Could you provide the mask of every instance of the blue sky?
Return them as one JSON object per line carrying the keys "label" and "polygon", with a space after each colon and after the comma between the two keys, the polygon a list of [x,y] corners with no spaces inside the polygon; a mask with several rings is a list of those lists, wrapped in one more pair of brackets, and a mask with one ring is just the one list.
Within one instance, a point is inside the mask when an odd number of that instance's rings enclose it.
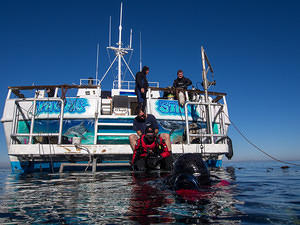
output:
{"label": "blue sky", "polygon": [[[161,87],[170,86],[176,77],[176,72],[179,68],[196,84],[201,78],[200,46],[204,46],[215,72],[216,86],[211,91],[226,92],[230,116],[232,120],[247,136],[251,140],[270,154],[282,160],[300,159],[299,105],[300,41],[300,18],[299,13],[300,3],[296,1],[222,1],[194,1],[190,0],[182,1],[151,1],[131,0],[124,1],[123,26],[123,43],[128,45],[130,28],[133,28],[133,45],[134,51],[130,63],[132,70],[136,73],[139,67],[139,33],[142,33],[143,64],[150,66],[149,81],[159,81]],[[96,44],[100,42],[100,55],[99,76],[103,75],[109,64],[107,52],[109,16],[112,16],[112,44],[118,41],[118,30],[120,1],[48,1],[17,1],[12,0],[0,2],[0,71],[1,77],[0,108],[2,112],[8,86],[44,84],[79,83],[79,79],[95,75],[96,53]],[[233,141],[235,154],[233,160],[264,160],[268,158],[249,146],[231,126],[229,134]],[[0,134],[0,163],[8,160],[2,128]],[[110,90],[114,74],[109,74],[103,84]],[[128,72],[126,78],[130,78]]]}

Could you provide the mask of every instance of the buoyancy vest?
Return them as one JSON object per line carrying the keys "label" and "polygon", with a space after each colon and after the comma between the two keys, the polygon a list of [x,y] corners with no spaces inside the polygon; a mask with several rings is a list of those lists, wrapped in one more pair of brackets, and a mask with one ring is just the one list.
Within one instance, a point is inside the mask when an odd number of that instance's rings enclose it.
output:
{"label": "buoyancy vest", "polygon": [[132,160],[132,163],[134,163],[134,161],[137,156],[140,158],[144,158],[148,156],[149,155],[157,156],[161,155],[164,158],[169,156],[170,154],[169,150],[168,150],[167,146],[164,141],[160,136],[155,138],[155,140],[149,145],[145,143],[144,139],[145,135],[142,135],[140,139],[139,138],[136,144]]}

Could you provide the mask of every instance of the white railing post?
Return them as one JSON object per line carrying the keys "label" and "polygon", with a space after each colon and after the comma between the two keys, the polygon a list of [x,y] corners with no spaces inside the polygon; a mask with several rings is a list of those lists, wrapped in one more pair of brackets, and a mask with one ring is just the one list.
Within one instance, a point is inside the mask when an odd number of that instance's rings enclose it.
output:
{"label": "white railing post", "polygon": [[11,94],[12,90],[10,88],[7,95],[7,98],[5,99],[10,99]]}
{"label": "white railing post", "polygon": [[151,109],[151,102],[150,104],[151,98],[151,89],[150,87],[146,93],[147,94],[148,92],[148,100],[146,97],[147,108],[148,113],[147,111],[147,113],[151,114],[152,110]]}
{"label": "white railing post", "polygon": [[58,140],[58,144],[61,144],[62,134],[63,119],[64,109],[64,102],[61,98],[60,100],[61,104],[60,118],[59,133]]}
{"label": "white railing post", "polygon": [[210,121],[208,121],[209,125],[209,130],[211,142],[212,144],[214,143],[213,136],[213,134],[212,122],[211,117],[212,119],[211,111],[211,106],[209,102],[208,103],[207,108],[208,108],[207,112],[208,114],[208,118],[206,118]]}
{"label": "white railing post", "polygon": [[[11,135],[12,135],[16,133],[16,127],[17,127],[16,125],[17,121],[16,123],[17,119],[17,102],[15,101],[14,107],[13,118],[11,131]],[[12,138],[10,142],[12,145]]]}
{"label": "white railing post", "polygon": [[186,131],[187,140],[187,144],[190,145],[190,140],[189,136],[190,136],[189,132],[189,128],[188,113],[188,106],[189,102],[186,102],[184,105],[185,115]]}
{"label": "white railing post", "polygon": [[29,144],[32,144],[32,140],[34,128],[35,115],[36,111],[36,98],[35,100],[34,98],[33,103],[32,117],[31,120],[30,131],[29,136],[30,134],[29,139]]}

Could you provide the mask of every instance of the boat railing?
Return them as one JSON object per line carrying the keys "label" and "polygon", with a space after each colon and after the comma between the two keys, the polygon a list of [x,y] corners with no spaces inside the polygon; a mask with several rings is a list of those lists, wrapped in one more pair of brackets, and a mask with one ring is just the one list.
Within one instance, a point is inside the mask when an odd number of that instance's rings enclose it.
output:
{"label": "boat railing", "polygon": [[[11,137],[15,142],[18,142],[18,137],[29,137],[29,142],[27,143],[32,144],[33,139],[37,137],[57,137],[57,144],[61,144],[62,140],[63,115],[63,110],[64,102],[65,101],[60,98],[52,98],[44,99],[46,98],[41,99],[37,98],[28,98],[24,99],[16,99],[15,102],[13,114],[13,119]],[[36,118],[37,112],[37,101],[51,101],[51,102],[55,101],[60,102],[59,107],[60,105],[59,124],[59,132],[57,133],[34,133],[34,126]],[[18,127],[19,119],[20,115],[22,117],[23,121],[30,121],[29,128],[30,126],[29,133],[18,133]],[[33,102],[32,109],[28,113],[27,118],[24,113],[24,109],[20,106],[20,102]]]}
{"label": "boat railing", "polygon": [[[152,91],[160,91],[164,92],[171,93],[174,95],[178,94],[181,91],[186,93],[187,94],[205,94],[205,91],[199,90],[200,89],[189,90],[181,88],[167,87],[168,88],[153,87],[149,87],[150,94],[151,92]],[[220,100],[224,98],[222,97],[227,95],[226,93],[216,92],[212,92],[208,91],[208,95],[214,97],[212,100],[213,103],[217,103]]]}
{"label": "boat railing", "polygon": [[[186,130],[187,140],[187,144],[191,144],[191,139],[197,138],[199,143],[208,143],[213,144],[220,143],[219,139],[220,140],[225,140],[221,142],[223,143],[227,141],[223,138],[228,135],[226,135],[226,126],[225,121],[224,110],[227,111],[226,97],[225,99],[226,93],[214,92],[208,92],[208,101],[206,101],[204,96],[205,92],[201,90],[188,90],[180,88],[175,88],[171,87],[165,88],[160,88],[153,87],[149,88],[148,103],[151,101],[152,91],[160,91],[171,94],[173,99],[177,99],[179,104],[180,104],[184,107],[185,119]],[[206,122],[206,132],[204,133],[199,130],[195,133],[190,133],[192,123],[191,120],[188,107],[193,107],[202,107],[202,112],[203,110],[205,121],[203,118],[201,122]],[[214,132],[215,118],[218,118],[219,129],[217,133]],[[212,116],[212,108],[215,107],[219,110]],[[184,100],[180,99],[179,95],[180,91],[184,93]],[[165,93],[163,98],[166,98]]]}
{"label": "boat railing", "polygon": [[80,79],[80,85],[100,85],[100,80],[98,79],[89,78],[87,79]]}
{"label": "boat railing", "polygon": [[[209,139],[208,143],[215,144],[222,138],[226,137],[225,130],[225,120],[223,110],[224,105],[219,103],[207,102],[192,102],[188,101],[184,103],[185,115],[185,120],[186,130],[187,142],[188,146],[191,142],[191,137],[198,138],[200,139],[200,143],[205,143],[204,139],[209,138]],[[189,105],[200,106],[205,106],[206,122],[206,133],[204,134],[200,132],[198,133],[193,133],[193,135],[190,131],[190,124],[188,112],[188,107]],[[220,129],[219,129],[221,132],[217,134],[213,132],[213,123],[212,119],[211,106],[220,106],[219,112],[214,117],[219,116],[220,120],[219,121]]]}
{"label": "boat railing", "polygon": [[[135,88],[135,81],[121,81],[121,89],[134,90]],[[154,87],[158,88],[159,86],[159,82],[148,82],[148,83],[150,87]],[[118,89],[118,80],[114,80],[113,83],[113,89]]]}
{"label": "boat railing", "polygon": [[[48,92],[48,97],[53,98],[59,97],[57,96],[60,95],[60,98],[64,99],[66,97],[67,91],[70,95],[70,92],[68,92],[69,89],[80,89],[84,88],[91,89],[100,89],[100,86],[91,84],[87,85],[83,83],[79,85],[69,85],[65,84],[59,85],[42,85],[22,86],[18,86],[8,87],[9,91],[8,92],[7,99],[10,99],[12,93],[18,98],[24,99],[25,98],[31,97],[40,98],[47,98],[46,95],[46,90],[51,90],[52,94],[50,96]],[[25,96],[25,94],[29,94],[24,92],[28,91],[32,91],[33,89],[34,91],[31,96]],[[73,95],[76,96],[76,94]]]}

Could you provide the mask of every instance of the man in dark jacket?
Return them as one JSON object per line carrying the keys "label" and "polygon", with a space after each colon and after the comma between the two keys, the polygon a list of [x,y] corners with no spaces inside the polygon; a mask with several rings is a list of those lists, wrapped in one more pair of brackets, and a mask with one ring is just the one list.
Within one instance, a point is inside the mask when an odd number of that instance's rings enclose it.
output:
{"label": "man in dark jacket", "polygon": [[146,101],[146,93],[149,86],[148,83],[146,76],[149,72],[149,67],[145,66],[144,66],[141,72],[138,72],[136,75],[136,81],[135,90],[137,97],[138,103],[141,108],[145,109]]}
{"label": "man in dark jacket", "polygon": [[[159,127],[156,118],[151,114],[146,114],[142,108],[138,108],[137,111],[137,115],[133,122],[133,128],[136,132],[136,134],[131,134],[129,137],[130,145],[133,151],[134,151],[137,140],[144,134],[147,127],[151,127],[154,131],[156,136],[158,135],[159,131]],[[170,135],[166,133],[160,133],[159,135],[165,142],[169,150],[171,151],[171,146]]]}
{"label": "man in dark jacket", "polygon": [[192,84],[192,81],[189,79],[183,76],[183,72],[182,70],[178,70],[177,73],[177,79],[175,79],[173,83],[173,87],[178,88],[183,88],[185,89]]}

